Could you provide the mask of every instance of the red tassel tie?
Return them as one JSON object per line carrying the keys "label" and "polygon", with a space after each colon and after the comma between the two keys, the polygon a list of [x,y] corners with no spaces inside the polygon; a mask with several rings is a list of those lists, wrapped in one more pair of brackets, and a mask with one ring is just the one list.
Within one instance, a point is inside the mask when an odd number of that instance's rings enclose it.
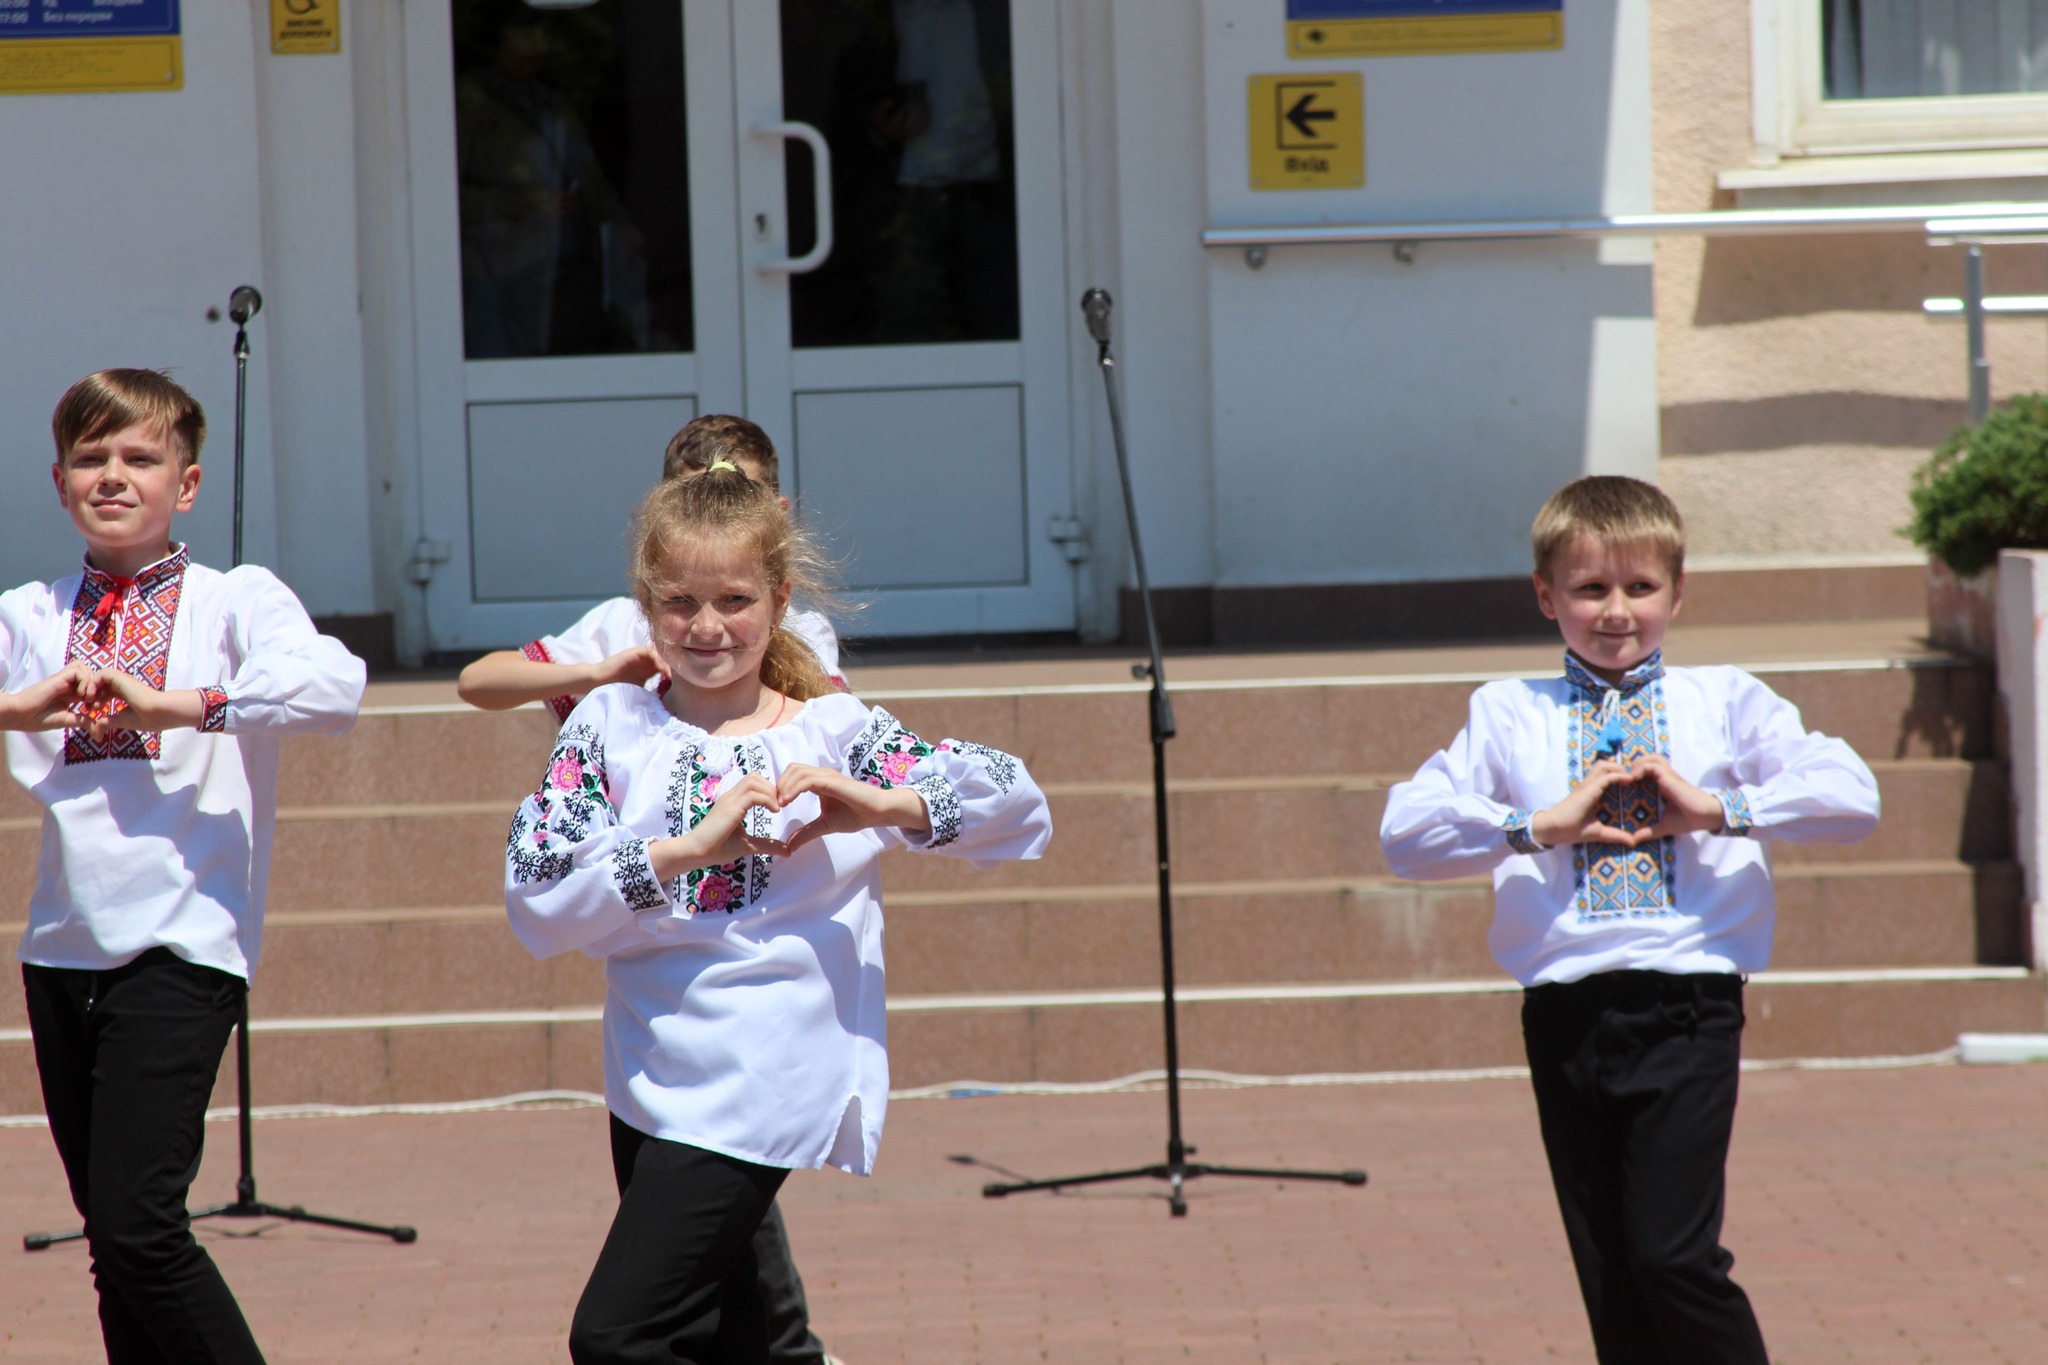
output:
{"label": "red tassel tie", "polygon": [[107,575],[112,585],[99,599],[93,611],[98,633],[103,636],[110,630],[112,615],[119,606],[125,594],[136,585],[136,579]]}

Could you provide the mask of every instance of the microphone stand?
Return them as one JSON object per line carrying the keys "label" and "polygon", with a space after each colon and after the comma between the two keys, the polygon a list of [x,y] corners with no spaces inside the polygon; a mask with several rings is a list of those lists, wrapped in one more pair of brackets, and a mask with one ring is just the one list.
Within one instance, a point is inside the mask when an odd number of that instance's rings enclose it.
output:
{"label": "microphone stand", "polygon": [[[301,1206],[280,1206],[258,1201],[253,1166],[253,1118],[251,1092],[250,1025],[248,994],[246,988],[240,1002],[236,1039],[236,1059],[238,1090],[239,1166],[235,1200],[187,1212],[190,1220],[218,1217],[247,1219],[262,1218],[313,1224],[387,1237],[400,1245],[417,1241],[417,1229],[407,1225],[381,1225],[310,1212]],[[253,286],[241,285],[232,292],[228,314],[237,327],[232,350],[236,365],[236,401],[232,495],[231,568],[243,563],[244,481],[246,433],[247,367],[251,352],[245,325],[262,307],[262,296]],[[25,1251],[43,1250],[56,1243],[85,1238],[85,1229],[59,1233],[30,1233],[23,1236]]]}
{"label": "microphone stand", "polygon": [[1117,390],[1111,343],[1110,315],[1113,302],[1107,291],[1098,287],[1087,290],[1080,301],[1088,331],[1098,347],[1097,364],[1102,373],[1128,531],[1147,640],[1149,663],[1133,665],[1133,674],[1150,680],[1150,721],[1164,1018],[1168,1136],[1165,1163],[1049,1179],[984,1184],[983,1197],[1000,1198],[1015,1193],[1146,1178],[1168,1181],[1170,1215],[1182,1218],[1186,1213],[1185,1181],[1204,1176],[1325,1181],[1360,1187],[1368,1182],[1364,1170],[1322,1171],[1237,1167],[1187,1161],[1197,1150],[1183,1142],[1173,939],[1172,891],[1165,745],[1177,731],[1164,681],[1160,639],[1141,539]]}

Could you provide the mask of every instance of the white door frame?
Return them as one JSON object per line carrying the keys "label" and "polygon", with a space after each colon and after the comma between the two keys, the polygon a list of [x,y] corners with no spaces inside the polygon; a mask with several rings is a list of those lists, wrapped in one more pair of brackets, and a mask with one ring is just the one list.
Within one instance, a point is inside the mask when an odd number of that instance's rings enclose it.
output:
{"label": "white door frame", "polygon": [[[473,601],[467,407],[478,402],[690,395],[700,411],[743,411],[783,442],[794,442],[795,395],[808,390],[1018,384],[1023,396],[1027,581],[1014,586],[898,590],[872,595],[859,627],[867,635],[931,635],[1072,630],[1076,621],[1074,570],[1048,532],[1050,520],[1072,513],[1065,213],[1060,109],[1062,80],[1057,7],[1034,0],[1011,2],[1020,341],[797,351],[791,348],[787,276],[754,268],[787,252],[781,141],[748,135],[749,126],[781,120],[779,7],[768,0],[677,0],[683,12],[696,352],[469,361],[464,356],[451,16],[446,3],[406,5],[404,37],[416,351],[420,574],[427,575],[420,635],[432,653],[509,645],[560,629],[587,603]],[[791,493],[801,496],[801,453],[784,468],[796,474]],[[772,229],[764,239],[752,227],[764,213]],[[573,477],[565,473],[563,497],[574,496]]]}

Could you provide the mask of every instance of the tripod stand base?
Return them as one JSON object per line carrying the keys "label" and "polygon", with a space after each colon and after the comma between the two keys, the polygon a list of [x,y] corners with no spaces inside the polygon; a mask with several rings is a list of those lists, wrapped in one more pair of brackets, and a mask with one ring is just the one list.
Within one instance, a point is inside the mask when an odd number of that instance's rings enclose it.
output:
{"label": "tripod stand base", "polygon": [[[300,1206],[283,1207],[252,1200],[238,1200],[189,1211],[189,1218],[194,1221],[206,1218],[270,1219],[319,1225],[386,1237],[399,1244],[410,1244],[417,1241],[416,1228],[402,1225],[380,1225],[309,1212]],[[31,1233],[23,1236],[24,1251],[43,1250],[56,1243],[83,1239],[86,1233],[81,1229],[63,1233]]]}
{"label": "tripod stand base", "polygon": [[1204,1163],[1170,1162],[1147,1166],[1033,1181],[989,1183],[981,1190],[985,1198],[1001,1198],[1010,1194],[1148,1178],[1170,1182],[1169,1207],[1173,1217],[1185,1216],[1188,1208],[1182,1191],[1186,1180],[1207,1176],[1284,1180],[1310,1180],[1364,1187],[1369,1178],[1364,1170],[1325,1171],[1231,1167]]}

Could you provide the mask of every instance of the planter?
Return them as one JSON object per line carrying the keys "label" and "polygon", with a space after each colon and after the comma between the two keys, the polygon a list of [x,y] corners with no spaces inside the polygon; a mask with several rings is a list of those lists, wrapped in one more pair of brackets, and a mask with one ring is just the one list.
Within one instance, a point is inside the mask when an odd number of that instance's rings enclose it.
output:
{"label": "planter", "polygon": [[1930,640],[1938,646],[1988,660],[1996,659],[1998,635],[1999,567],[1995,566],[1969,578],[1958,577],[1942,561],[1929,559],[1927,582],[1927,609]]}
{"label": "planter", "polygon": [[2048,969],[2048,810],[2043,807],[2048,798],[2048,552],[2005,550],[1999,557],[2001,645],[1997,658],[1998,691],[2005,710],[2018,858],[2024,870],[2026,903],[2021,930],[2027,939],[2026,958],[2037,970]]}

